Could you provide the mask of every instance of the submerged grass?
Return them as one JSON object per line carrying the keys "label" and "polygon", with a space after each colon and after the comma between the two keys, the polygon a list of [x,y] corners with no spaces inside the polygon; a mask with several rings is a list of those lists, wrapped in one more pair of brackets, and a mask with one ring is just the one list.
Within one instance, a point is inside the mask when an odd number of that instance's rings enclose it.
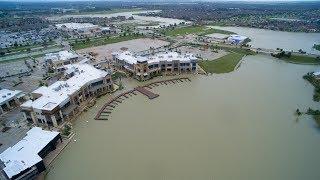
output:
{"label": "submerged grass", "polygon": [[301,55],[292,55],[289,57],[282,57],[281,59],[288,62],[298,64],[304,64],[319,65],[320,63],[320,59],[316,57],[305,56]]}

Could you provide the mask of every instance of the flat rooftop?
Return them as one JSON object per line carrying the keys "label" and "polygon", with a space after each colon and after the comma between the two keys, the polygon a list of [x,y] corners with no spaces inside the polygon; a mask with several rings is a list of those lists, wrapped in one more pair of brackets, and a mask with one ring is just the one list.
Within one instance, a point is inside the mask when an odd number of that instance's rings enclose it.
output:
{"label": "flat rooftop", "polygon": [[228,39],[228,40],[232,40],[243,41],[248,38],[248,37],[240,35],[230,35]]}
{"label": "flat rooftop", "polygon": [[46,54],[44,58],[45,60],[58,61],[63,61],[68,60],[72,58],[76,58],[79,57],[76,53],[67,51],[61,51],[54,53],[50,53]]}
{"label": "flat rooftop", "polygon": [[33,166],[43,160],[38,154],[43,148],[55,138],[59,135],[59,132],[49,131],[45,131],[38,127],[34,127],[28,131],[26,136],[16,144],[14,146],[10,147],[2,153],[0,155],[0,159],[5,165],[4,171],[7,175],[10,178],[29,168]]}
{"label": "flat rooftop", "polygon": [[12,99],[13,97],[21,95],[25,95],[21,92],[23,91],[16,90],[2,89],[0,89],[0,105],[1,105],[6,102]]}
{"label": "flat rooftop", "polygon": [[149,63],[156,63],[162,61],[172,61],[176,60],[188,62],[191,60],[197,60],[197,59],[194,55],[190,53],[184,54],[180,54],[176,52],[172,52],[158,53],[154,55],[146,56],[138,56],[128,51],[123,51],[125,52],[112,53],[117,56],[118,59],[123,60],[130,64],[135,64],[138,62],[146,61]]}
{"label": "flat rooftop", "polygon": [[21,107],[38,109],[51,111],[58,106],[62,106],[70,100],[69,96],[77,91],[86,84],[94,81],[100,78],[107,76],[109,72],[97,69],[91,65],[87,64],[81,64],[79,63],[75,64],[65,65],[66,71],[69,75],[72,71],[75,75],[64,81],[58,81],[48,87],[44,86],[38,88],[32,93],[39,94],[43,95],[34,101],[30,100],[21,105]]}
{"label": "flat rooftop", "polygon": [[87,29],[100,27],[97,25],[95,25],[91,23],[64,23],[62,24],[56,24],[55,26],[58,28],[64,28],[64,27],[68,29],[76,30]]}

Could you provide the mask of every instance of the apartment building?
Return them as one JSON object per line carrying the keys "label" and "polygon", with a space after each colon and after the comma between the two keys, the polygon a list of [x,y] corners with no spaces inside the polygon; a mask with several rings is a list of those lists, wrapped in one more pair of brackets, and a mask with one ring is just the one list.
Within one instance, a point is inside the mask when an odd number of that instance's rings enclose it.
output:
{"label": "apartment building", "polygon": [[25,117],[30,122],[32,122],[37,125],[51,126],[58,127],[66,120],[72,117],[79,112],[81,106],[86,104],[91,99],[96,96],[109,92],[113,90],[113,83],[111,79],[111,73],[97,69],[88,64],[73,64],[64,66],[64,76],[65,80],[58,81],[48,87],[44,86],[41,87],[32,92],[32,100],[26,101],[21,107]]}
{"label": "apartment building", "polygon": [[141,80],[146,80],[151,78],[159,74],[166,73],[175,73],[192,72],[196,72],[197,58],[192,54],[180,54],[176,52],[172,52],[158,53],[154,55],[143,56],[139,56],[132,53],[128,51],[124,51],[122,52],[118,52],[112,53],[114,64],[120,68],[124,69],[128,72],[132,74],[136,79]]}

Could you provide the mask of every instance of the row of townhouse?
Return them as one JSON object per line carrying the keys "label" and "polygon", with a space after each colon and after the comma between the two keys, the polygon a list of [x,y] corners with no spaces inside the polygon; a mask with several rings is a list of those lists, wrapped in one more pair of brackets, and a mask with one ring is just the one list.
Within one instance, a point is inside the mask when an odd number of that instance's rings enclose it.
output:
{"label": "row of townhouse", "polygon": [[113,90],[113,83],[111,79],[111,73],[106,71],[99,70],[88,64],[83,64],[80,63],[76,64],[72,64],[64,66],[63,71],[65,80],[58,81],[48,87],[42,86],[31,93],[32,98],[21,105],[22,112],[27,120],[37,125],[51,126],[58,127],[66,120],[70,118],[79,112],[81,106],[85,105],[91,99],[96,96],[109,92]]}
{"label": "row of townhouse", "polygon": [[132,53],[128,51],[124,51],[122,52],[118,52],[112,53],[114,64],[118,67],[124,69],[133,75],[136,79],[141,80],[145,80],[149,79],[158,74],[167,73],[173,73],[192,72],[196,72],[197,64],[197,57],[192,54],[180,54],[176,52],[172,52],[158,53],[154,55],[143,56],[139,56]]}

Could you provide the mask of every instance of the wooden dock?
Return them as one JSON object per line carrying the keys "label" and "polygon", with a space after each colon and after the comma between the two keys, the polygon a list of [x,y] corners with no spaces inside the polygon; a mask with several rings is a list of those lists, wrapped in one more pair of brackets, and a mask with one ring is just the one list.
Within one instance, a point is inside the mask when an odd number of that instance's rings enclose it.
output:
{"label": "wooden dock", "polygon": [[108,120],[108,116],[110,115],[112,111],[118,104],[118,103],[122,103],[122,101],[125,100],[120,97],[128,98],[133,94],[135,95],[134,90],[129,90],[129,91],[122,93],[117,96],[113,98],[105,104],[104,105],[98,112],[94,119],[97,120]]}
{"label": "wooden dock", "polygon": [[139,87],[141,86],[135,88],[135,90],[136,90],[142,94],[146,96],[150,99],[153,99],[159,96],[159,95],[152,92],[148,90],[144,87]]}
{"label": "wooden dock", "polygon": [[189,78],[185,77],[181,78],[177,78],[153,82],[143,86],[139,86],[133,89],[120,94],[117,96],[113,98],[103,105],[103,107],[99,110],[94,119],[97,120],[108,120],[108,118],[112,112],[112,111],[117,105],[121,103],[125,100],[135,95],[137,95],[137,91],[138,92],[146,96],[150,99],[153,99],[159,97],[159,94],[156,94],[150,91],[152,87],[156,87],[160,85],[168,85],[178,83],[180,82],[191,81]]}

